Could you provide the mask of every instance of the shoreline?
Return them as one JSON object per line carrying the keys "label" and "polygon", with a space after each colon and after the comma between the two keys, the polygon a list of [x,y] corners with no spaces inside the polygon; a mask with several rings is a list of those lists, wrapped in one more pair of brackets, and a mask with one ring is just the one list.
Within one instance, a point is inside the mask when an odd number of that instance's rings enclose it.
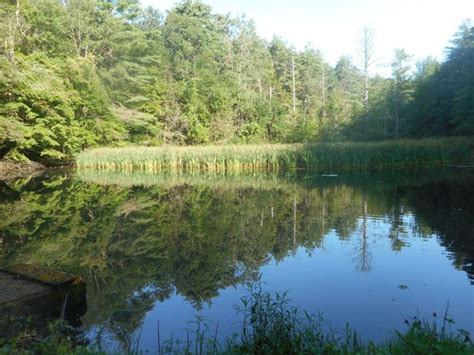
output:
{"label": "shoreline", "polygon": [[9,160],[0,160],[0,181],[10,181],[18,179],[39,176],[47,170],[47,167],[42,164],[35,162],[30,161],[28,162],[17,162]]}

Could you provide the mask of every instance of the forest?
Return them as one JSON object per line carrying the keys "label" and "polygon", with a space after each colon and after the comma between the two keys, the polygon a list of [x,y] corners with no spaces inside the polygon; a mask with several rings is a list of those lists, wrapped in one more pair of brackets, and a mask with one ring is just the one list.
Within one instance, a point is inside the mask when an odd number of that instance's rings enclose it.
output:
{"label": "forest", "polygon": [[431,57],[415,61],[404,49],[395,49],[390,65],[391,77],[376,75],[374,68],[374,30],[367,28],[360,32],[359,52],[352,56],[342,56],[335,65],[330,65],[319,50],[309,45],[303,50],[297,50],[283,39],[275,36],[270,42],[258,36],[254,22],[245,17],[214,13],[211,7],[200,1],[181,1],[165,14],[156,9],[142,7],[138,0],[1,0],[0,6],[0,158],[20,161],[30,160],[52,165],[69,161],[79,152],[89,147],[139,145],[148,146],[259,143],[305,143],[351,141],[372,141],[433,136],[468,136],[474,134],[474,28],[469,19],[462,23],[447,47],[443,62]]}

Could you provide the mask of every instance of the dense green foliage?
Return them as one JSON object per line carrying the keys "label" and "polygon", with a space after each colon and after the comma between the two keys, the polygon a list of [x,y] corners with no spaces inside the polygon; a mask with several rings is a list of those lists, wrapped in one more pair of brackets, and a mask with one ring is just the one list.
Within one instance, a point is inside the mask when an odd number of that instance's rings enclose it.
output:
{"label": "dense green foliage", "polygon": [[314,170],[353,169],[369,169],[394,166],[425,166],[430,165],[469,162],[474,153],[474,141],[470,138],[440,138],[436,139],[392,141],[364,143],[357,142],[349,143],[288,144],[233,145],[190,147],[144,147],[100,148],[84,151],[77,158],[77,164],[80,169],[91,168],[102,170],[131,171],[202,171],[223,173],[243,171],[278,171],[301,168]]}
{"label": "dense green foliage", "polygon": [[141,7],[136,0],[1,0],[0,5],[0,146],[0,156],[19,160],[27,158],[52,163],[69,159],[75,153],[91,146],[130,143],[152,145],[165,143],[182,144],[286,142],[308,142],[346,140],[374,140],[395,137],[474,134],[474,29],[468,21],[461,26],[442,64],[431,58],[419,62],[413,75],[410,69],[409,56],[402,50],[397,50],[392,64],[393,78],[370,76],[365,86],[364,72],[346,55],[333,67],[325,61],[321,52],[311,47],[298,51],[278,37],[268,42],[257,36],[254,23],[243,17],[232,17],[213,13],[210,7],[198,1],[182,1],[164,16],[157,10]]}

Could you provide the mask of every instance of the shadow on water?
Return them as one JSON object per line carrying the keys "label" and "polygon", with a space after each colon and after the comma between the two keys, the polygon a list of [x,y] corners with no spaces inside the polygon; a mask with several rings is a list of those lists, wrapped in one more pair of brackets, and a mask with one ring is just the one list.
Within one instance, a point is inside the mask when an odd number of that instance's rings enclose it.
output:
{"label": "shadow on water", "polygon": [[[454,267],[465,271],[473,285],[474,283],[474,172],[445,170],[375,172],[370,174],[342,173],[338,176],[322,176],[301,171],[279,175],[226,176],[129,174],[98,173],[89,171],[59,173],[7,184],[0,182],[0,263],[4,265],[27,261],[81,275],[88,284],[88,313],[84,319],[87,325],[104,327],[115,333],[132,333],[140,327],[145,316],[156,303],[180,295],[197,310],[218,297],[221,290],[257,279],[263,266],[290,258],[301,248],[310,253],[323,248],[328,235],[336,235],[340,241],[352,240],[353,246],[348,256],[356,272],[369,273],[373,271],[373,222],[381,221],[388,227],[383,237],[390,241],[390,248],[395,252],[411,247],[406,235],[416,238],[437,238],[446,249]],[[407,215],[413,217],[414,223],[406,223]]]}

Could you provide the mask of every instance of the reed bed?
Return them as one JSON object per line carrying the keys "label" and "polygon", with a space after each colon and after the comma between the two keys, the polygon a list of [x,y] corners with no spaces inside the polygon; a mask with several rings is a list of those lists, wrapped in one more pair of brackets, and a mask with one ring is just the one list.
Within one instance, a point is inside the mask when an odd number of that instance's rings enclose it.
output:
{"label": "reed bed", "polygon": [[118,148],[98,148],[84,151],[78,155],[76,161],[78,169],[87,169],[121,171],[176,172],[182,171],[191,172],[203,171],[217,173],[264,171],[269,172],[299,169],[323,169],[327,171],[346,168],[364,170],[372,168],[458,164],[468,163],[473,159],[474,139],[469,137],[389,141],[369,143],[321,143],[308,145],[300,144],[225,145],[176,147],[178,146],[146,147],[137,146]]}

